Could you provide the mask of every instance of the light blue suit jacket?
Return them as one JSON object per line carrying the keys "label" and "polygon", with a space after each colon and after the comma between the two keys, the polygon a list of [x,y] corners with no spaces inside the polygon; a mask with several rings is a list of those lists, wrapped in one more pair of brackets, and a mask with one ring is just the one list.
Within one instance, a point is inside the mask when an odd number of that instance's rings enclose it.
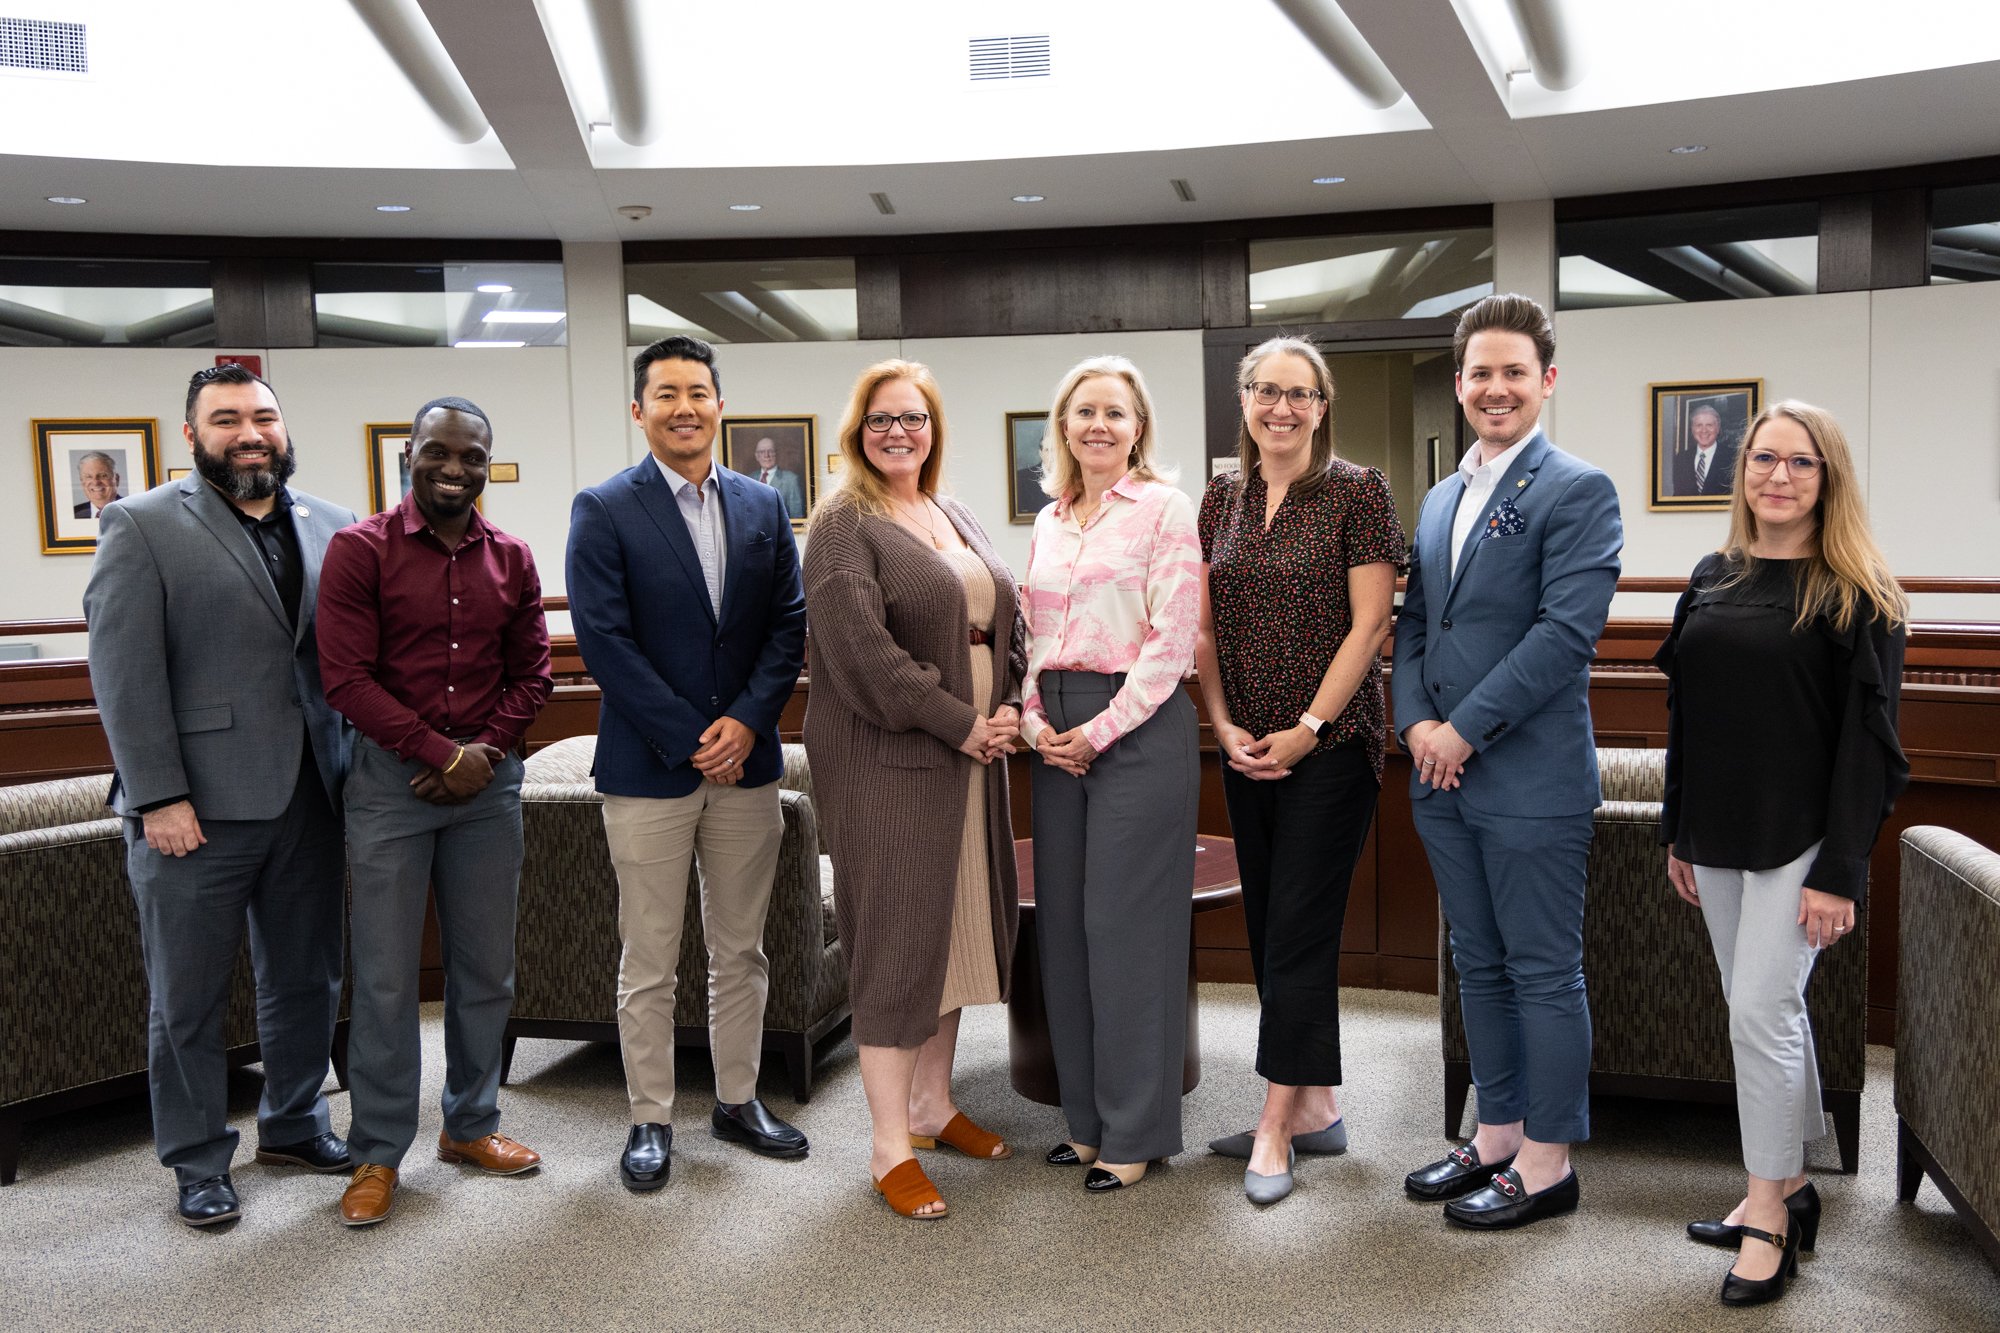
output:
{"label": "light blue suit jacket", "polygon": [[[1449,541],[1465,480],[1456,472],[1428,493],[1420,511],[1404,601],[1395,625],[1392,693],[1398,735],[1420,720],[1446,721],[1475,749],[1461,776],[1461,798],[1474,809],[1503,816],[1542,817],[1585,813],[1598,806],[1600,793],[1588,699],[1588,667],[1604,627],[1620,568],[1622,527],[1616,491],[1605,473],[1556,448],[1538,431],[1501,480],[1487,515],[1471,529],[1453,577]],[[1412,799],[1425,799],[1434,790],[1412,774]]]}

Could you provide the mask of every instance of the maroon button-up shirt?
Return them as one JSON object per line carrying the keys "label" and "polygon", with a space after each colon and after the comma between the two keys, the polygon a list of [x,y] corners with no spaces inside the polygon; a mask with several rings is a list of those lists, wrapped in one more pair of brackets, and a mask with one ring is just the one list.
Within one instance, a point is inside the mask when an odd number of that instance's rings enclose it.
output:
{"label": "maroon button-up shirt", "polygon": [[451,762],[461,741],[472,740],[511,751],[552,692],[549,643],[534,560],[527,544],[500,531],[475,510],[460,546],[448,551],[410,498],[335,534],[323,560],[316,613],[321,670],[327,701],[371,740],[402,757],[440,769]]}

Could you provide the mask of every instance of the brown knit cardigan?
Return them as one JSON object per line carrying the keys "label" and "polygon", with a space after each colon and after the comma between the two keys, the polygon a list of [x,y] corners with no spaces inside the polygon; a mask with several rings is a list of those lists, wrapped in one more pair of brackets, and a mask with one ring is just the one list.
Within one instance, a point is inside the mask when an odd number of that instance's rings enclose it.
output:
{"label": "brown knit cardigan", "polygon": [[[803,563],[811,646],[809,691],[804,736],[821,826],[833,862],[837,924],[849,964],[853,1038],[858,1044],[915,1048],[936,1032],[945,978],[970,757],[957,750],[980,716],[1019,699],[1027,656],[1016,581],[966,507],[939,496],[939,506],[992,574],[995,583],[994,684],[991,698],[973,700],[965,595],[959,575],[923,542],[889,518],[867,515],[837,491],[814,518]],[[1006,995],[1018,924],[1017,893],[1005,760],[984,768],[990,893],[997,972]]]}

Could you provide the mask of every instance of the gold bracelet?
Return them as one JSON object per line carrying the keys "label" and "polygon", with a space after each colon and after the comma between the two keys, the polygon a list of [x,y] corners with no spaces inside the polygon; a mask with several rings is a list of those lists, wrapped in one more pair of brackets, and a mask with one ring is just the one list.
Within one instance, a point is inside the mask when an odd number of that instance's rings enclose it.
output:
{"label": "gold bracelet", "polygon": [[463,745],[459,745],[452,761],[441,770],[441,774],[448,774],[457,764],[462,759],[466,749]]}

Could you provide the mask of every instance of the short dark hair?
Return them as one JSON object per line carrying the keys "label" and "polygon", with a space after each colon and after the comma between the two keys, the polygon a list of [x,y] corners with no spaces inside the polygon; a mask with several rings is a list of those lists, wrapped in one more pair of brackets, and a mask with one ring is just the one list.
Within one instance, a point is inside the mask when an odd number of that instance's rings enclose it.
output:
{"label": "short dark hair", "polygon": [[185,406],[185,420],[190,427],[195,422],[195,405],[201,391],[212,384],[260,384],[271,391],[275,402],[277,395],[266,380],[239,364],[231,363],[201,369],[190,377]]}
{"label": "short dark hair", "polygon": [[1498,331],[1524,334],[1534,342],[1541,370],[1545,372],[1553,365],[1556,347],[1553,325],[1547,311],[1530,297],[1514,293],[1488,295],[1462,313],[1454,335],[1452,347],[1454,370],[1462,372],[1467,344],[1475,334],[1482,331]]}
{"label": "short dark hair", "polygon": [[492,424],[484,411],[468,399],[455,396],[444,396],[427,401],[417,412],[413,418],[411,429],[412,443],[420,435],[426,416],[434,410],[445,410],[461,412],[478,418],[485,424],[490,443],[493,431]]}
{"label": "short dark hair", "polygon": [[707,366],[713,387],[719,396],[721,390],[719,376],[715,363],[715,351],[712,345],[701,339],[684,335],[674,335],[651,344],[635,357],[633,402],[642,401],[649,368],[656,361],[670,359],[694,361]]}

